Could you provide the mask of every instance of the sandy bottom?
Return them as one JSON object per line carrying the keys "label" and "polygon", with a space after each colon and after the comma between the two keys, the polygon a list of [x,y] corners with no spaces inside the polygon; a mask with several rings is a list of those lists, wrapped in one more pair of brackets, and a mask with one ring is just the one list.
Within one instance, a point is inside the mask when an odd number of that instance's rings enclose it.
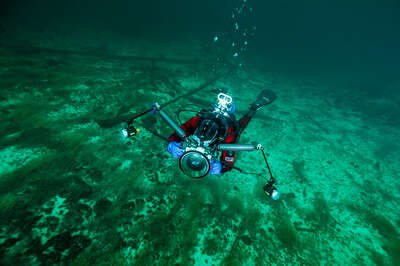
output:
{"label": "sandy bottom", "polygon": [[[271,66],[265,67],[254,59],[231,71],[228,63],[214,61],[216,56],[207,48],[187,36],[173,41],[118,38],[97,40],[95,36],[35,38],[26,33],[16,41],[0,44],[0,110],[1,114],[0,141],[0,254],[3,265],[19,264],[32,265],[59,263],[77,265],[220,265],[387,265],[400,263],[399,212],[398,206],[400,186],[399,161],[399,95],[383,95],[354,85],[348,85],[332,80],[284,74]],[[241,138],[242,143],[261,143],[265,148],[282,197],[275,203],[263,194],[262,188],[268,176],[261,153],[257,151],[238,153],[236,165],[244,172],[232,171],[221,176],[208,176],[201,180],[191,180],[180,172],[177,161],[167,153],[165,138],[172,132],[156,114],[138,119],[136,126],[141,130],[132,141],[128,141],[119,134],[126,118],[148,109],[155,102],[164,103],[178,99],[164,108],[173,118],[179,109],[195,110],[211,105],[220,87],[229,87],[236,104],[236,116],[241,117],[261,90],[267,88],[275,91],[278,97],[275,102],[259,111]],[[379,89],[400,89],[400,81]],[[194,112],[182,112],[182,120],[188,119]]]}

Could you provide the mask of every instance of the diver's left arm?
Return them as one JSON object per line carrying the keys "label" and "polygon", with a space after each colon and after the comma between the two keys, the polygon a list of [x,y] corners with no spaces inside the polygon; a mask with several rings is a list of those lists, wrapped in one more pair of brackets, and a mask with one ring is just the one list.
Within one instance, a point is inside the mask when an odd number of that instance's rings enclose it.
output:
{"label": "diver's left arm", "polygon": [[[233,151],[222,151],[222,153],[220,159],[222,165],[222,169],[221,171],[222,173],[225,172],[232,170],[233,164],[234,166],[235,155]],[[232,127],[230,127],[228,131],[228,136],[225,140],[224,143],[234,143],[236,139],[236,135],[234,133],[234,128]]]}

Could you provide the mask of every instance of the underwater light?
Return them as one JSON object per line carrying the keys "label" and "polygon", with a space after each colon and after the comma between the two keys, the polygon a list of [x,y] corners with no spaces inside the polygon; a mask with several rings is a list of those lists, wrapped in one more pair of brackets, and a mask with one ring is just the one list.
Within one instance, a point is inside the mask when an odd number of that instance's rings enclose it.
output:
{"label": "underwater light", "polygon": [[276,188],[275,190],[273,190],[271,194],[271,198],[274,200],[278,200],[280,198],[280,194],[278,190],[277,192]]}
{"label": "underwater light", "polygon": [[131,123],[130,125],[126,126],[128,127],[121,130],[122,135],[126,138],[130,138],[136,135],[139,131],[139,130],[135,128]]}
{"label": "underwater light", "polygon": [[275,182],[274,180],[270,180],[263,188],[264,192],[272,199],[274,200],[278,200],[280,198],[280,194],[276,187],[275,186]]}
{"label": "underwater light", "polygon": [[128,137],[128,134],[127,129],[122,129],[121,132],[122,136],[126,138]]}

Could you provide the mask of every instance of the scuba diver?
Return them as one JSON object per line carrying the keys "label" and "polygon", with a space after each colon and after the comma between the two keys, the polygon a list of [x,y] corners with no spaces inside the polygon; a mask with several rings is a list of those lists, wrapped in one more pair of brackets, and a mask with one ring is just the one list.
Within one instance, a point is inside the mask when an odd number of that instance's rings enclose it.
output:
{"label": "scuba diver", "polygon": [[[219,93],[217,99],[217,103],[215,103],[212,109],[204,109],[179,127],[185,132],[185,137],[190,137],[201,146],[205,148],[217,147],[219,143],[234,143],[238,141],[241,134],[247,126],[257,111],[264,106],[273,102],[276,98],[275,93],[269,90],[263,90],[259,95],[256,101],[251,104],[249,110],[241,119],[237,120],[234,114],[235,110],[235,106],[231,96],[224,93]],[[209,172],[215,176],[233,169],[235,157],[235,152],[230,150],[223,150],[218,160],[217,156],[212,156],[210,163],[210,168]],[[185,152],[185,148],[183,144],[183,140],[175,131],[168,140],[167,150],[176,158],[180,158]],[[198,160],[189,160],[190,168],[198,168],[201,166]]]}
{"label": "scuba diver", "polygon": [[240,151],[252,151],[257,150],[261,151],[269,174],[269,179],[263,188],[264,192],[274,200],[279,199],[279,193],[276,187],[276,181],[272,174],[265,152],[261,144],[239,144],[238,142],[242,133],[258,110],[264,106],[272,103],[276,98],[275,93],[269,90],[262,90],[247,112],[241,119],[236,120],[235,114],[235,106],[233,102],[232,97],[224,93],[219,93],[217,97],[217,102],[209,109],[203,109],[185,123],[179,125],[165,112],[160,104],[154,103],[150,109],[136,115],[127,121],[127,127],[122,130],[123,135],[128,138],[133,138],[139,132],[133,124],[136,119],[149,113],[159,113],[160,117],[175,131],[168,139],[167,151],[174,157],[179,159],[179,166],[181,171],[186,175],[192,178],[197,179],[203,178],[209,174],[218,175],[234,169],[245,172],[234,166],[235,158],[235,152]]}

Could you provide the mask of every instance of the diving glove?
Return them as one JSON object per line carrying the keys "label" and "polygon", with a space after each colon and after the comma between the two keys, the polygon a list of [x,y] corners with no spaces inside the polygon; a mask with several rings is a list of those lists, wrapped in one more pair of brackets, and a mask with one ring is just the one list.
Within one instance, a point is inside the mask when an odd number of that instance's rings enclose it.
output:
{"label": "diving glove", "polygon": [[220,175],[221,173],[222,167],[221,162],[217,160],[214,160],[210,162],[211,170],[210,168],[210,173],[214,175]]}
{"label": "diving glove", "polygon": [[173,156],[173,157],[177,158],[181,157],[184,152],[183,148],[182,147],[182,143],[174,141],[170,141],[172,142],[169,142],[167,148],[168,152],[172,154]]}

